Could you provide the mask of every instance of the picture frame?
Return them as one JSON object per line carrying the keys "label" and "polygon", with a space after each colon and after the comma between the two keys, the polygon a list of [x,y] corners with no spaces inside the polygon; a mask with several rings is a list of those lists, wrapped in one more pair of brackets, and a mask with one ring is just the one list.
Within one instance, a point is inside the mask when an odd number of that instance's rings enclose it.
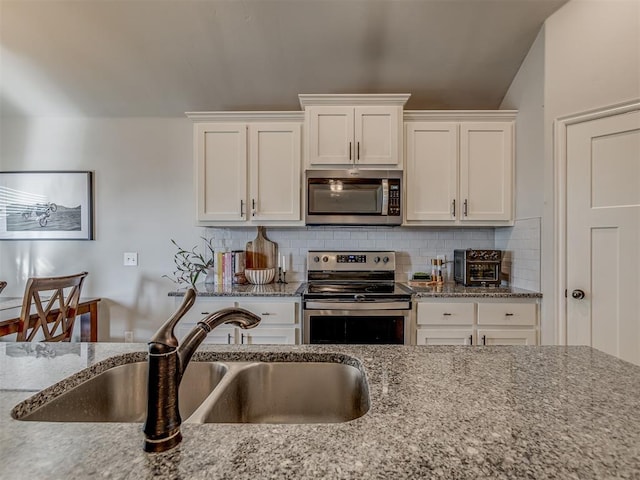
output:
{"label": "picture frame", "polygon": [[93,172],[87,171],[0,171],[0,240],[93,240]]}

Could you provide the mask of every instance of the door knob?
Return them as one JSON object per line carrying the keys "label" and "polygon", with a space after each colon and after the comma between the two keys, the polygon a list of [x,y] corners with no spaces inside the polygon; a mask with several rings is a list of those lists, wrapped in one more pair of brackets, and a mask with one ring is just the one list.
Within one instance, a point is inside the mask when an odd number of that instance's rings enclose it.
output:
{"label": "door knob", "polygon": [[572,291],[572,298],[577,299],[579,300],[584,298],[585,297],[585,293],[583,290],[579,289],[576,289]]}

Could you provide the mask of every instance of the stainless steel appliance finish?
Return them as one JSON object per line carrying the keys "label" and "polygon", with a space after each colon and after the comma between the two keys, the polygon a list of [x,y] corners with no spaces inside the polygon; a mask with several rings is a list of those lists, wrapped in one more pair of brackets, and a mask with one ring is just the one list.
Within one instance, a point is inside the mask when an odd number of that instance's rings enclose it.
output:
{"label": "stainless steel appliance finish", "polygon": [[410,337],[411,293],[407,288],[395,281],[396,258],[394,251],[310,251],[307,258],[308,282],[303,297],[303,309],[304,313],[303,336],[304,343],[318,344],[323,343],[362,344],[409,344]]}
{"label": "stainless steel appliance finish", "polygon": [[[27,421],[74,422],[143,422],[146,418],[148,365],[145,361],[130,363],[113,367],[93,377],[46,403],[35,411],[18,419]],[[184,375],[179,393],[179,410],[181,418],[188,418],[211,393],[227,371],[227,366],[219,362],[191,362]]]}
{"label": "stainless steel appliance finish", "polygon": [[[184,375],[179,393],[179,411],[184,423],[335,423],[349,421],[364,415],[370,408],[368,384],[364,373],[357,366],[329,361],[323,362],[286,361],[278,362],[245,361],[191,361]],[[148,367],[146,361],[125,364],[110,368],[52,399],[27,415],[13,418],[25,421],[52,422],[143,422],[146,416]]]}
{"label": "stainless steel appliance finish", "polygon": [[454,278],[455,282],[467,286],[499,286],[501,281],[500,277],[502,254],[502,250],[490,250],[467,249],[465,250],[454,250]]}
{"label": "stainless steel appliance finish", "polygon": [[335,423],[348,421],[363,416],[369,409],[369,399],[367,383],[363,374],[358,368],[346,364],[325,362],[253,362],[230,364],[232,373],[203,407],[201,417],[197,411],[190,420],[200,423],[271,423],[284,424],[307,423]]}
{"label": "stainless steel appliance finish", "polygon": [[402,224],[402,171],[370,170],[350,169],[352,170],[307,170],[306,175],[306,211],[305,220],[307,225],[380,225],[393,226]]}

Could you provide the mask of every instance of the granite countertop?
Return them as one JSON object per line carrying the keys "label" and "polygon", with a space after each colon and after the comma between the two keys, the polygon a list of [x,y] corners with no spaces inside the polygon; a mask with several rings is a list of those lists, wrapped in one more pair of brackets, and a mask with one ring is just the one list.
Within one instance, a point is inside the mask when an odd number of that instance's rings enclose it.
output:
{"label": "granite countertop", "polygon": [[[452,283],[430,287],[423,287],[411,286],[407,283],[401,283],[412,291],[417,299],[424,298],[470,297],[485,298],[542,298],[542,293],[513,287],[466,287]],[[285,297],[297,297],[302,296],[306,283],[294,282],[286,284],[273,283],[264,285],[224,285],[202,284],[198,287],[198,296],[209,297],[232,296],[262,296]],[[185,289],[169,292],[168,296],[184,296]]]}
{"label": "granite countertop", "polygon": [[416,298],[422,298],[437,297],[444,298],[465,297],[488,298],[542,298],[542,293],[523,289],[515,287],[467,287],[453,283],[446,283],[442,285],[424,287],[405,285],[415,293]]}
{"label": "granite countertop", "polygon": [[[291,282],[286,284],[273,282],[269,284],[261,285],[245,284],[247,285],[228,285],[202,284],[198,285],[197,292],[197,296],[208,297],[233,296],[262,296],[285,297],[297,297],[301,296],[305,283],[295,282]],[[184,296],[186,289],[182,289],[169,292],[168,296]]]}
{"label": "granite countertop", "polygon": [[145,478],[308,479],[437,478],[452,479],[504,478],[567,479],[640,478],[640,368],[587,347],[446,347],[380,346],[203,346],[196,360],[209,360],[247,353],[278,361],[295,354],[304,358],[325,354],[343,354],[359,360],[368,379],[371,408],[363,417],[345,423],[284,425],[280,424],[183,424],[183,442],[172,451],[152,455],[142,452],[142,423],[114,424],[21,422],[10,418],[10,409],[30,395],[70,374],[115,354],[126,360],[141,357],[143,344],[0,344],[0,349],[0,444],[2,448],[0,478],[24,479],[136,479]]}

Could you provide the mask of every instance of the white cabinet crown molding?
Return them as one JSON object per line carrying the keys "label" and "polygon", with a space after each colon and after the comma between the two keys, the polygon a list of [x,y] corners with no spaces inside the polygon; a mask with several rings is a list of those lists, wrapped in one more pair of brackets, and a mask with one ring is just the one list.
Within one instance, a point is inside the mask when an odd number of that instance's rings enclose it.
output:
{"label": "white cabinet crown molding", "polygon": [[254,121],[267,122],[276,122],[280,121],[287,122],[304,122],[304,111],[251,111],[241,112],[235,111],[233,112],[186,112],[185,115],[195,123],[204,122],[250,122]]}
{"label": "white cabinet crown molding", "polygon": [[506,121],[515,121],[517,116],[518,110],[404,110],[403,115],[404,122],[411,121]]}
{"label": "white cabinet crown molding", "polygon": [[351,106],[374,105],[385,105],[404,106],[412,94],[299,94],[300,105],[304,110],[307,106],[316,105],[336,105]]}

